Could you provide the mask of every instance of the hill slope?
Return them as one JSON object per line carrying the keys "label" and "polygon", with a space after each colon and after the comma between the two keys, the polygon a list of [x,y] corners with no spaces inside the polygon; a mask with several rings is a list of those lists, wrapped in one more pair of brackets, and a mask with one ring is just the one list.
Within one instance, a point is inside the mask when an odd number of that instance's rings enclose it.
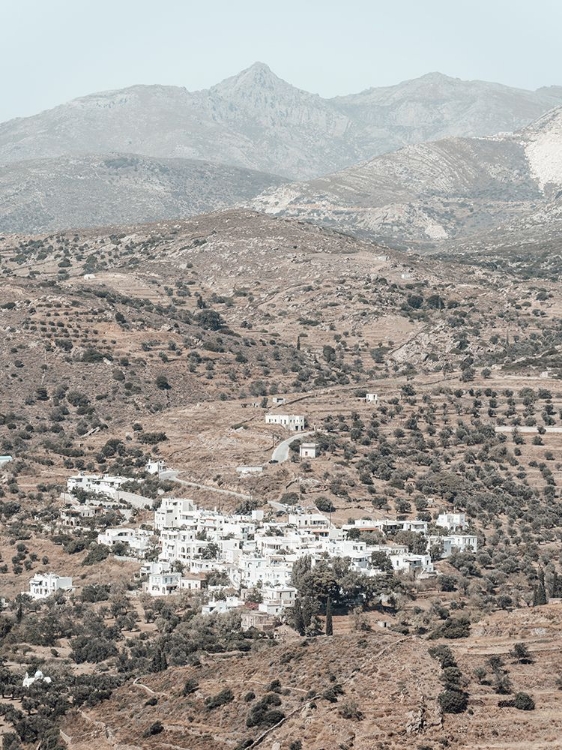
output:
{"label": "hill slope", "polygon": [[487,135],[520,128],[562,102],[562,95],[557,87],[531,92],[483,82],[467,82],[434,73],[387,88],[371,89],[360,94],[327,100],[294,87],[274,75],[265,64],[259,63],[207,90],[192,92],[173,86],[139,86],[89,95],[31,117],[9,121],[0,126],[0,163],[87,153],[129,152],[162,158],[195,158],[280,174],[293,179],[305,179],[328,173],[408,144],[450,136]]}
{"label": "hill slope", "polygon": [[562,108],[557,108],[517,134],[483,138],[456,138],[412,146],[380,157],[338,173],[307,182],[284,186],[257,198],[252,205],[257,209],[271,213],[303,217],[392,241],[396,237],[417,240],[435,241],[468,234],[496,227],[504,222],[536,211],[558,195],[562,184]]}
{"label": "hill slope", "polygon": [[184,218],[222,208],[253,197],[268,187],[283,184],[282,178],[246,169],[188,159],[157,159],[129,154],[70,156],[7,164],[0,173],[0,232],[8,233],[45,231],[62,228],[100,226],[146,222],[162,219]]}

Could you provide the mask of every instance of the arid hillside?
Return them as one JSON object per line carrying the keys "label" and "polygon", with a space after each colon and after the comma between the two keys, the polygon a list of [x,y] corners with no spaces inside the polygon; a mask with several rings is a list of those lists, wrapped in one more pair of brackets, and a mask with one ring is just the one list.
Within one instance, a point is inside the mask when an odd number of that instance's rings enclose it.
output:
{"label": "arid hillside", "polygon": [[[0,466],[0,592],[6,603],[0,615],[0,732],[17,735],[12,749],[63,740],[71,750],[93,747],[230,749],[261,746],[278,750],[495,748],[546,748],[557,737],[562,535],[562,342],[560,282],[548,257],[539,258],[523,274],[520,259],[506,254],[500,267],[479,256],[445,259],[392,251],[313,224],[239,210],[212,214],[185,221],[34,236],[10,235],[0,239],[0,367],[0,454],[13,458]],[[158,558],[155,518],[150,508],[107,508],[74,527],[64,523],[66,480],[77,472],[116,474],[127,479],[126,489],[158,503],[164,495],[192,499],[199,507],[246,515],[262,510],[269,540],[295,509],[324,512],[335,525],[348,527],[348,540],[427,555],[435,574],[425,578],[384,568],[366,581],[340,557],[314,577],[306,629],[290,610],[270,631],[241,623],[254,616],[260,592],[252,589],[237,611],[203,616],[206,597],[235,595],[231,580],[208,570],[203,589],[158,598],[143,593],[139,559],[98,542],[98,530],[127,524],[150,537],[150,562]],[[462,512],[478,550],[454,551],[444,558],[438,515]],[[22,596],[32,575],[51,571],[74,578],[74,593],[35,600]],[[281,425],[266,424],[267,413],[302,415],[307,432],[296,436]],[[433,538],[397,527],[384,533],[374,524],[388,520],[426,523]],[[323,587],[342,593],[334,612],[334,636],[324,636],[327,602]],[[22,691],[23,674],[42,668],[54,684]],[[178,473],[171,479],[147,474],[146,461],[159,457]],[[317,444],[317,457],[299,458],[299,442],[306,437]],[[290,437],[297,437],[282,457],[275,450]],[[240,475],[243,466],[261,467],[254,476]],[[294,585],[308,591],[297,574]]]}
{"label": "arid hillside", "polygon": [[[93,744],[100,748],[188,748],[198,750],[262,747],[273,749],[331,750],[335,748],[391,750],[457,748],[542,750],[556,746],[562,726],[559,710],[561,661],[560,652],[561,604],[553,604],[543,608],[490,615],[473,627],[472,634],[461,641],[429,640],[390,632],[381,628],[309,640],[298,639],[264,645],[255,653],[206,654],[199,665],[147,676],[117,691],[109,702],[68,717],[64,726],[71,750],[85,750]],[[443,714],[438,698],[446,681],[434,652],[449,646],[468,697],[468,711],[459,715]],[[536,709],[528,711],[497,705],[506,696],[497,691],[498,675],[509,680],[515,693],[525,692],[533,697]],[[271,710],[279,711],[278,724],[269,729],[251,726],[257,703],[265,698]],[[510,653],[515,643],[524,644],[529,652],[528,664]],[[209,706],[209,699],[228,689],[233,696],[217,707]],[[160,733],[143,737],[158,721],[164,729]],[[194,689],[185,695],[184,685],[188,682]]]}

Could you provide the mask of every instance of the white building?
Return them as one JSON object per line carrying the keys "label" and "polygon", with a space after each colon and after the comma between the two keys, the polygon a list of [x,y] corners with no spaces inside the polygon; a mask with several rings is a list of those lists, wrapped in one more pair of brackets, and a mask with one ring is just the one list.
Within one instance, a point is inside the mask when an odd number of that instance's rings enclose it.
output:
{"label": "white building", "polygon": [[244,476],[260,474],[263,472],[263,466],[239,466],[236,470],[239,475]]}
{"label": "white building", "polygon": [[163,498],[161,505],[155,512],[155,529],[160,531],[166,528],[179,528],[193,522],[198,516],[197,506],[189,499]]}
{"label": "white building", "polygon": [[282,396],[273,396],[272,399],[272,403],[275,405],[282,405],[286,403],[286,398]]}
{"label": "white building", "polygon": [[12,461],[12,456],[8,455],[1,455],[0,458],[0,467]]}
{"label": "white building", "polygon": [[293,608],[298,592],[294,586],[286,585],[288,586],[267,586],[262,589],[263,600],[258,607],[259,611],[267,614],[276,616],[284,612],[286,608]]}
{"label": "white building", "polygon": [[319,534],[327,536],[331,525],[328,519],[323,515],[319,513],[304,513],[300,514],[289,514],[289,524],[300,530],[305,530],[314,534]]}
{"label": "white building", "polygon": [[46,598],[59,591],[63,591],[67,592],[72,591],[72,577],[62,577],[57,574],[51,573],[42,574],[36,573],[29,583],[29,595],[34,599],[41,599]]}
{"label": "white building", "polygon": [[32,685],[36,682],[43,682],[46,684],[50,684],[52,681],[50,677],[44,675],[41,670],[37,670],[33,676],[29,676],[28,672],[26,672],[22,684],[24,688],[30,687]]}
{"label": "white building", "polygon": [[183,574],[180,580],[180,591],[200,591],[203,587],[204,578],[200,575],[194,574]]}
{"label": "white building", "polygon": [[468,525],[465,513],[441,513],[435,521],[436,526],[452,531],[464,530]]}
{"label": "white building", "polygon": [[365,397],[366,404],[367,403],[378,403],[379,399],[379,398],[378,394],[374,393],[367,393]]}
{"label": "white building", "polygon": [[429,541],[430,545],[442,543],[443,547],[443,558],[449,557],[456,552],[476,552],[478,548],[478,541],[476,535],[453,534],[446,536],[430,536]]}
{"label": "white building", "polygon": [[300,432],[305,430],[305,416],[301,415],[291,415],[283,414],[269,413],[265,415],[265,420],[266,424],[273,424],[282,426],[293,432]]}
{"label": "white building", "polygon": [[149,460],[145,467],[145,471],[150,474],[155,475],[165,471],[167,466],[163,460]]}
{"label": "white building", "polygon": [[131,480],[123,477],[104,475],[84,475],[80,474],[70,477],[67,481],[67,489],[69,493],[79,489],[92,493],[106,495],[112,498],[116,498],[121,486]]}
{"label": "white building", "polygon": [[93,507],[85,504],[83,505],[75,505],[67,506],[61,510],[60,517],[61,525],[68,527],[75,528],[81,527],[83,521],[89,519],[94,519],[96,511]]}
{"label": "white building", "polygon": [[404,572],[410,573],[414,575],[426,574],[434,572],[433,564],[429,555],[417,555],[410,553],[403,553],[399,554],[390,554],[389,558],[392,564],[394,570]]}
{"label": "white building", "polygon": [[243,605],[243,602],[239,600],[237,596],[229,596],[225,599],[211,600],[207,604],[203,605],[201,614],[206,615],[212,614],[214,613],[223,614],[233,609],[235,609]]}
{"label": "white building", "polygon": [[183,592],[197,592],[202,590],[204,586],[204,578],[199,575],[187,574],[176,571],[171,571],[168,566],[157,563],[153,563],[149,568],[148,579],[143,585],[144,591],[153,596],[167,596],[177,594]]}
{"label": "white building", "polygon": [[300,457],[304,459],[315,459],[318,454],[318,445],[315,443],[302,443],[300,446]]}
{"label": "white building", "polygon": [[144,590],[149,594],[153,596],[165,596],[175,594],[179,589],[182,576],[181,572],[161,572],[149,573],[148,580],[144,585]]}
{"label": "white building", "polygon": [[130,554],[143,559],[151,547],[151,542],[152,532],[141,529],[119,527],[117,528],[111,528],[98,535],[97,542],[112,548],[118,544],[123,543],[128,546]]}

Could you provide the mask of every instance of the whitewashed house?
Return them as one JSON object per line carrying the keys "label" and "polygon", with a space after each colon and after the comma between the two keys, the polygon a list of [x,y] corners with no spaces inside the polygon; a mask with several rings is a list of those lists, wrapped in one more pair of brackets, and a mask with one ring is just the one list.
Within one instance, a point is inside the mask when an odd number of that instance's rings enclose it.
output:
{"label": "whitewashed house", "polygon": [[189,499],[163,498],[160,506],[155,512],[154,525],[155,529],[160,531],[167,528],[179,528],[193,522],[198,516],[197,506]]}
{"label": "whitewashed house", "polygon": [[62,526],[73,528],[81,528],[83,520],[94,519],[96,512],[94,507],[85,504],[83,505],[70,505],[61,510],[60,515],[60,521]]}
{"label": "whitewashed house", "polygon": [[149,594],[153,596],[165,596],[175,594],[179,589],[182,576],[181,572],[169,572],[149,573],[148,580],[144,585],[144,590]]}
{"label": "whitewashed house", "polygon": [[45,573],[47,574],[36,573],[29,583],[29,595],[34,599],[41,599],[46,598],[59,591],[69,592],[72,591],[72,577],[63,577],[53,573]]}
{"label": "whitewashed house", "polygon": [[286,403],[286,398],[282,396],[277,396],[277,395],[272,397],[272,403],[275,405],[282,405]]}
{"label": "whitewashed house", "polygon": [[125,543],[128,547],[131,555],[143,559],[151,548],[151,542],[152,532],[143,529],[119,527],[117,528],[110,528],[98,535],[97,542],[111,548],[120,543]]}
{"label": "whitewashed house", "polygon": [[432,545],[441,543],[443,547],[443,558],[449,557],[455,552],[476,552],[478,548],[478,540],[476,535],[452,534],[454,535],[440,536],[437,535],[429,537],[429,543]]}
{"label": "whitewashed house", "polygon": [[149,460],[145,467],[145,471],[150,474],[156,475],[166,470],[166,463],[162,460]]}
{"label": "whitewashed house", "polygon": [[280,425],[293,432],[300,432],[305,430],[305,416],[301,415],[292,415],[272,413],[265,414],[265,420],[266,424]]}
{"label": "whitewashed house", "polygon": [[300,446],[300,459],[315,459],[318,454],[318,445],[315,443],[302,443]]}
{"label": "whitewashed house", "polygon": [[123,477],[104,475],[86,475],[78,474],[67,479],[67,491],[72,494],[74,490],[80,489],[89,492],[97,494],[106,495],[112,498],[116,498],[120,488],[124,484],[131,480]]}
{"label": "whitewashed house", "polygon": [[285,609],[293,607],[298,593],[297,589],[292,586],[289,585],[285,586],[266,586],[262,588],[263,601],[259,604],[258,608],[260,612],[275,616],[283,613]]}
{"label": "whitewashed house", "polygon": [[418,555],[410,553],[403,553],[399,554],[390,554],[389,558],[392,564],[394,570],[409,573],[417,576],[421,574],[428,574],[434,572],[433,564],[429,555]]}
{"label": "whitewashed house", "polygon": [[13,459],[11,455],[1,455],[0,458],[0,468],[6,464],[12,461]]}
{"label": "whitewashed house", "polygon": [[219,614],[223,614],[233,609],[235,609],[243,605],[243,602],[235,596],[229,596],[225,599],[211,600],[207,604],[203,605],[201,614],[206,615],[215,613]]}
{"label": "whitewashed house", "polygon": [[319,513],[304,513],[300,514],[289,514],[289,525],[295,526],[298,530],[304,530],[313,533],[327,536],[331,525],[328,519],[323,515]]}
{"label": "whitewashed house", "polygon": [[465,513],[441,513],[435,521],[436,527],[445,528],[449,531],[455,531],[464,530],[468,525]]}
{"label": "whitewashed house", "polygon": [[379,399],[379,398],[378,394],[374,393],[368,393],[365,395],[365,399],[366,403],[374,403],[374,404],[378,403]]}
{"label": "whitewashed house", "polygon": [[37,670],[31,677],[27,671],[23,680],[22,685],[25,688],[29,687],[36,682],[42,682],[49,685],[52,681],[50,677],[44,675],[44,674],[41,670]]}
{"label": "whitewashed house", "polygon": [[203,587],[205,580],[203,576],[194,574],[183,574],[180,580],[180,591],[201,591]]}

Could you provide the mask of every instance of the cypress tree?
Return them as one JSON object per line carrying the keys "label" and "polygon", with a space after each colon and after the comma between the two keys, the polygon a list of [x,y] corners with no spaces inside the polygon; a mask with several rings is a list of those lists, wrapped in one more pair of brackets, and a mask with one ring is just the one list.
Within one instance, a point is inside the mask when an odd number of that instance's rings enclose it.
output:
{"label": "cypress tree", "polygon": [[309,627],[312,621],[314,611],[312,603],[310,597],[305,597],[302,604],[302,615],[305,629]]}
{"label": "cypress tree", "polygon": [[333,636],[333,624],[332,609],[332,605],[331,598],[328,596],[326,606],[326,613],[325,632],[327,636]]}
{"label": "cypress tree", "polygon": [[305,636],[305,624],[301,605],[299,597],[295,601],[293,613],[294,623],[294,628],[301,636]]}
{"label": "cypress tree", "polygon": [[168,668],[167,659],[164,653],[160,648],[155,653],[152,659],[151,667],[151,671],[155,673],[159,672],[164,671]]}
{"label": "cypress tree", "polygon": [[539,606],[547,604],[547,597],[544,584],[543,582],[539,582],[539,583],[534,589],[533,606]]}

